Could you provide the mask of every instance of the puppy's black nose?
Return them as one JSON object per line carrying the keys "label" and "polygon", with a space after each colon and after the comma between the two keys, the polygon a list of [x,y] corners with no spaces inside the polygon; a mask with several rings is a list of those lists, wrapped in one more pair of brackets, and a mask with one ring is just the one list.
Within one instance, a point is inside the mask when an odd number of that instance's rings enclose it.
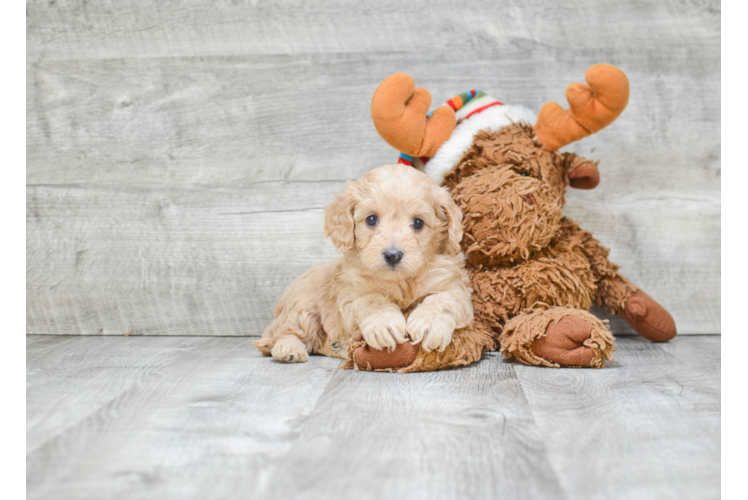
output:
{"label": "puppy's black nose", "polygon": [[389,249],[384,251],[383,255],[385,260],[389,266],[394,267],[402,260],[403,255],[402,251],[394,249]]}

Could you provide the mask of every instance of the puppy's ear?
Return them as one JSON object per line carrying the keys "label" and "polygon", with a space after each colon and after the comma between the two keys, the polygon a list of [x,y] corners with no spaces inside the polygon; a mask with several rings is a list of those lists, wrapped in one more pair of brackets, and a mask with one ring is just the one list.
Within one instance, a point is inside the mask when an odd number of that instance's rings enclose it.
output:
{"label": "puppy's ear", "polygon": [[456,253],[460,251],[460,244],[463,234],[462,224],[463,216],[461,209],[454,202],[448,190],[444,187],[434,186],[433,190],[435,199],[438,205],[437,217],[446,222],[447,229],[448,245],[450,253]]}
{"label": "puppy's ear", "polygon": [[335,246],[339,252],[344,253],[351,249],[355,244],[354,222],[353,213],[356,201],[355,196],[356,184],[350,180],[346,182],[346,188],[343,193],[337,195],[334,201],[325,208],[325,225],[324,234]]}

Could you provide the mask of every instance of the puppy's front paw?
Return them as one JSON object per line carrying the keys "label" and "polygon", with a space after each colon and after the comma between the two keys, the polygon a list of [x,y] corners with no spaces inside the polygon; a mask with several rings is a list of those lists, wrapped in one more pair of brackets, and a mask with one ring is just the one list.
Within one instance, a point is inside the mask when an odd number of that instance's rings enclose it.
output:
{"label": "puppy's front paw", "polygon": [[399,310],[393,311],[388,310],[376,313],[366,318],[359,326],[364,339],[368,345],[379,350],[386,348],[393,349],[400,343],[407,341],[407,327],[405,319],[403,315]]}
{"label": "puppy's front paw", "polygon": [[417,307],[409,316],[407,322],[407,330],[410,337],[414,343],[420,343],[425,351],[431,351],[435,350],[444,351],[451,341],[456,324],[452,317],[440,312],[436,312],[427,307]]}
{"label": "puppy's front paw", "polygon": [[289,363],[296,363],[308,361],[308,355],[304,343],[297,337],[284,337],[276,342],[271,351],[273,358],[279,361]]}

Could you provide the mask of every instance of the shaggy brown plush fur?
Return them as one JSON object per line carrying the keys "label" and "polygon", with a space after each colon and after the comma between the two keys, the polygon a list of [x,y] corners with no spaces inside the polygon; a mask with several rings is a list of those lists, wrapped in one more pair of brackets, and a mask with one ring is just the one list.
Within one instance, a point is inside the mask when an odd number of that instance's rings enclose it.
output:
{"label": "shaggy brown plush fur", "polygon": [[617,272],[618,267],[607,259],[608,250],[571,220],[563,218],[557,232],[548,246],[538,251],[530,258],[511,265],[469,267],[468,271],[474,291],[473,304],[476,321],[497,332],[501,332],[504,324],[511,318],[538,303],[588,310],[594,304],[604,307],[612,313],[620,314],[627,298],[636,288],[624,277]]}

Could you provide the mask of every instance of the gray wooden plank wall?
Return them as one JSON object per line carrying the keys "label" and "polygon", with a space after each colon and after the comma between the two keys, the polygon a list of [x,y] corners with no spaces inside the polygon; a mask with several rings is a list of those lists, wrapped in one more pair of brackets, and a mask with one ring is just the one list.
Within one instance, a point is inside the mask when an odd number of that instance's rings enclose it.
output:
{"label": "gray wooden plank wall", "polygon": [[[548,99],[563,103],[566,84],[581,80],[588,65],[603,61],[618,65],[628,73],[632,89],[629,107],[613,126],[568,148],[601,162],[602,184],[594,191],[569,193],[566,213],[597,234],[627,275],[672,311],[681,333],[720,333],[720,1],[599,0],[478,2],[388,1],[366,3],[333,1],[235,2],[55,2],[27,1],[27,332],[52,334],[259,335],[272,316],[272,306],[292,279],[314,264],[335,257],[335,250],[322,236],[322,209],[348,178],[357,178],[374,166],[395,161],[397,154],[377,136],[369,117],[369,99],[378,82],[392,72],[405,71],[433,92],[435,104],[470,88],[481,88],[507,103],[522,103],[537,110]],[[614,333],[630,332],[623,322],[613,320]]]}

